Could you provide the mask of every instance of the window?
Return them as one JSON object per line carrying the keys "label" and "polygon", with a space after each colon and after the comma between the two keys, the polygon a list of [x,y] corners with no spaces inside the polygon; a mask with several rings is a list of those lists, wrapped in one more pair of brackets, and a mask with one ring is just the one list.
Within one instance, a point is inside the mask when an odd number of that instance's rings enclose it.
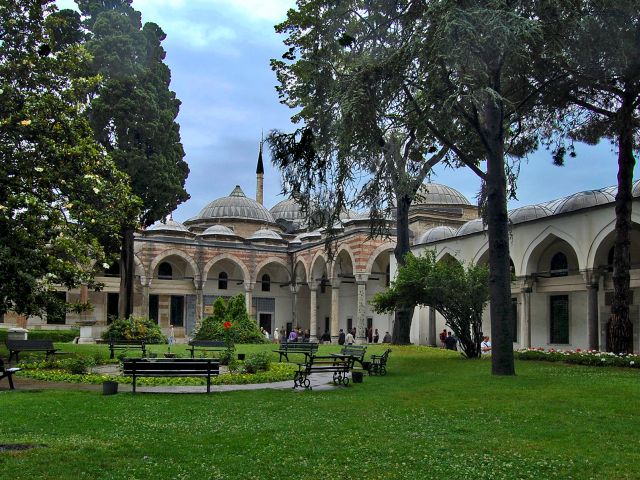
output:
{"label": "window", "polygon": [[157,323],[159,323],[159,295],[149,295],[149,319],[153,320]]}
{"label": "window", "polygon": [[385,272],[385,286],[388,287],[390,286],[390,265],[388,265]]}
{"label": "window", "polygon": [[158,267],[158,278],[161,279],[172,279],[173,276],[172,271],[172,266],[167,262],[162,262]]}
{"label": "window", "polygon": [[569,299],[568,295],[557,295],[550,297],[550,343],[555,344],[569,344]]}
{"label": "window", "polygon": [[348,317],[347,320],[347,330],[350,331],[352,330],[353,326],[353,321],[352,317]]}
{"label": "window", "polygon": [[264,274],[266,275],[263,275],[261,280],[262,286],[262,291],[265,292],[269,292],[271,283],[270,277],[268,274]]}
{"label": "window", "polygon": [[221,290],[226,290],[228,287],[228,274],[225,272],[221,272],[218,276],[218,289]]}
{"label": "window", "polygon": [[184,296],[171,296],[170,324],[175,327],[184,327]]}
{"label": "window", "polygon": [[553,255],[550,265],[550,273],[552,277],[564,276],[568,276],[568,263],[567,258],[565,254],[561,252],[557,252],[557,253]]}
{"label": "window", "polygon": [[66,313],[64,303],[66,303],[66,292],[55,292],[54,295],[59,302],[65,302],[59,305],[51,306],[47,311],[46,320],[47,324],[65,324],[66,320]]}
{"label": "window", "polygon": [[119,304],[119,293],[107,293],[107,322],[108,324],[112,323],[113,319],[117,319],[119,314],[118,304]]}

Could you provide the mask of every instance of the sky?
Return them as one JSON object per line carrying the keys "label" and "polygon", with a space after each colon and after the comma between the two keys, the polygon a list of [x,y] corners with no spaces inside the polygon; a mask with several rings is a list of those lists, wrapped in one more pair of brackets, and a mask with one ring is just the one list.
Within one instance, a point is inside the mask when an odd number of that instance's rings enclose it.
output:
{"label": "sky", "polygon": [[[174,220],[183,221],[194,216],[211,201],[229,195],[237,183],[248,197],[255,198],[255,171],[261,134],[274,129],[291,132],[295,127],[290,123],[291,109],[279,103],[275,87],[277,80],[269,65],[270,58],[280,58],[285,51],[284,37],[276,34],[273,26],[285,19],[287,10],[295,5],[294,0],[133,0],[133,7],[142,13],[142,22],[155,22],[168,34],[163,46],[167,53],[165,61],[172,72],[171,88],[182,103],[177,120],[190,172],[185,186],[192,199],[179,206],[173,215]],[[521,166],[516,201],[510,201],[509,209],[551,200],[584,190],[596,189],[616,184],[617,153],[608,142],[596,146],[578,145],[576,158],[568,158],[565,167],[553,167],[550,153],[544,150],[534,153]],[[457,189],[475,204],[480,181],[470,170],[437,167],[431,180]],[[264,204],[269,209],[282,199],[280,176],[271,163],[267,148],[265,154]],[[75,8],[74,0],[56,0],[59,8]]]}

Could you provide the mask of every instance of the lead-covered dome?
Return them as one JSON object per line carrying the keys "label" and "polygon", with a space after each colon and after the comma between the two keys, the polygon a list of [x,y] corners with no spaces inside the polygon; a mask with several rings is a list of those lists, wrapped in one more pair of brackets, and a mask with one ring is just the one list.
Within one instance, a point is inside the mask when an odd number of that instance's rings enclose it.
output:
{"label": "lead-covered dome", "polygon": [[453,237],[456,233],[456,229],[449,226],[438,226],[430,229],[421,234],[417,239],[416,244],[421,244],[430,243],[442,240]]}
{"label": "lead-covered dome", "polygon": [[255,200],[247,197],[242,190],[237,184],[229,196],[217,199],[211,202],[204,207],[197,216],[193,217],[186,222],[189,223],[200,223],[203,221],[226,220],[224,219],[245,220],[254,221],[272,224],[276,222],[270,212],[262,205]]}
{"label": "lead-covered dome", "polygon": [[416,197],[413,203],[417,205],[471,205],[468,199],[461,193],[455,189],[445,185],[434,183],[425,183],[420,186],[416,194]]}
{"label": "lead-covered dome", "polygon": [[275,220],[286,220],[286,221],[299,224],[303,222],[305,218],[304,214],[302,213],[300,205],[293,199],[287,199],[278,203],[269,210]]}
{"label": "lead-covered dome", "polygon": [[508,216],[510,221],[515,224],[529,221],[549,216],[554,213],[548,208],[542,205],[531,205],[529,206],[524,206],[513,210],[509,212]]}
{"label": "lead-covered dome", "polygon": [[191,235],[191,232],[181,223],[170,218],[165,220],[156,222],[145,230],[145,233],[155,233],[187,235]]}
{"label": "lead-covered dome", "polygon": [[486,230],[486,226],[483,223],[483,218],[477,218],[467,222],[461,226],[456,232],[456,236],[461,236],[479,232]]}
{"label": "lead-covered dome", "polygon": [[556,214],[566,213],[585,208],[592,207],[598,205],[610,203],[614,201],[615,197],[609,193],[601,190],[589,190],[574,194],[564,198],[557,206],[554,212]]}

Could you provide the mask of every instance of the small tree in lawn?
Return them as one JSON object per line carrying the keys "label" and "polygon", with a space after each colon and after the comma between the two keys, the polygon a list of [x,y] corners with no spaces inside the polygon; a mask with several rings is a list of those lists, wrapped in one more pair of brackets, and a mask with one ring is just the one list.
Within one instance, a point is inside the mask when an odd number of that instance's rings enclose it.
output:
{"label": "small tree in lawn", "polygon": [[489,299],[489,291],[488,287],[489,273],[487,266],[471,265],[466,268],[460,263],[452,259],[436,262],[436,252],[430,249],[423,256],[417,257],[410,253],[405,258],[405,265],[400,267],[396,278],[389,290],[377,294],[371,302],[377,313],[387,313],[399,308],[412,308],[416,306],[426,306],[437,309],[445,318],[447,326],[452,329],[459,341],[464,355],[468,358],[479,358],[481,354],[482,328],[482,313]]}

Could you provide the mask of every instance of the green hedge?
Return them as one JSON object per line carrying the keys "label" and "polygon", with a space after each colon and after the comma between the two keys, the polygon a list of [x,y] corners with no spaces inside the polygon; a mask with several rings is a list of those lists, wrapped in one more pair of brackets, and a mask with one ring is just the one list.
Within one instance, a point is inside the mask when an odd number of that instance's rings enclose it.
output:
{"label": "green hedge", "polygon": [[611,366],[633,368],[640,368],[640,356],[636,355],[617,355],[607,352],[573,350],[563,351],[553,349],[549,350],[534,347],[530,349],[521,350],[514,352],[515,358],[519,360],[532,360],[552,362],[559,362],[582,365],[595,366]]}
{"label": "green hedge", "polygon": [[[28,339],[44,339],[51,340],[55,342],[70,342],[79,336],[79,329],[73,328],[71,329],[58,330],[36,329],[28,329]],[[0,329],[0,343],[5,343],[7,338],[8,330],[6,329]]]}

